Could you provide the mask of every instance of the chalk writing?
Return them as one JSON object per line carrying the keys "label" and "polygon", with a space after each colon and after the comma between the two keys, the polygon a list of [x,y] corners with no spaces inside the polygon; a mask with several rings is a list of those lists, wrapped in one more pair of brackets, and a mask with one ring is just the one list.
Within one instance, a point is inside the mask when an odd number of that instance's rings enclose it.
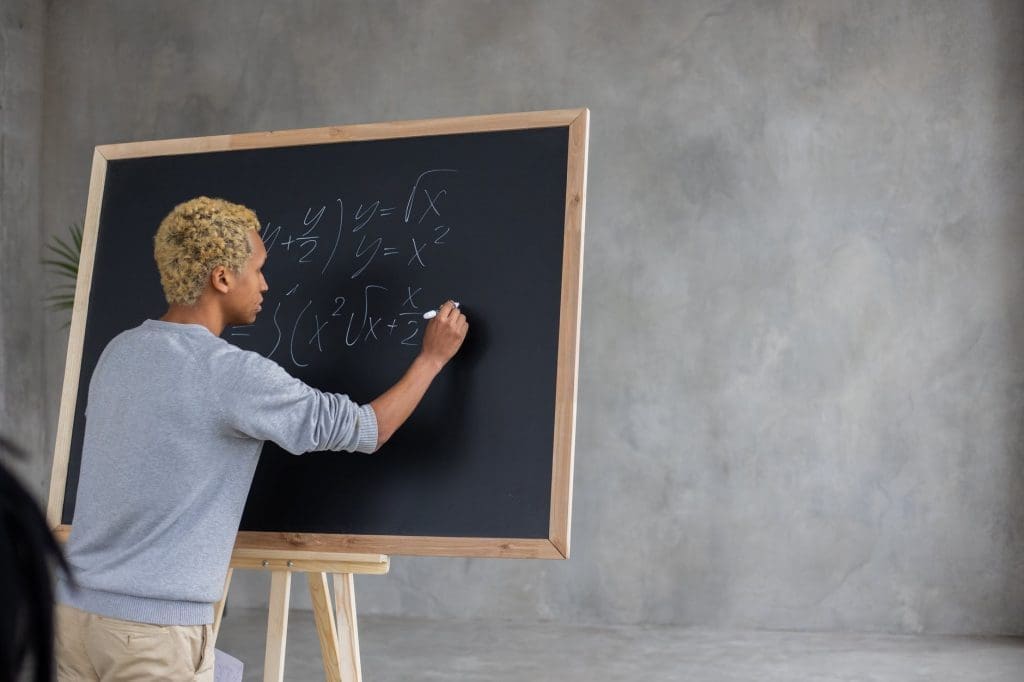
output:
{"label": "chalk writing", "polygon": [[432,267],[444,267],[445,247],[460,234],[456,211],[460,197],[453,182],[458,169],[439,167],[414,172],[396,197],[392,191],[372,190],[370,196],[337,188],[337,194],[269,217],[261,232],[267,254],[268,281],[284,283],[280,289],[266,292],[264,308],[274,307],[272,315],[257,320],[256,324],[236,328],[232,335],[247,336],[265,326],[273,339],[267,356],[295,367],[309,367],[317,355],[359,345],[390,344],[405,348],[418,348],[425,325],[421,312],[439,304],[456,292],[433,291],[424,277]]}

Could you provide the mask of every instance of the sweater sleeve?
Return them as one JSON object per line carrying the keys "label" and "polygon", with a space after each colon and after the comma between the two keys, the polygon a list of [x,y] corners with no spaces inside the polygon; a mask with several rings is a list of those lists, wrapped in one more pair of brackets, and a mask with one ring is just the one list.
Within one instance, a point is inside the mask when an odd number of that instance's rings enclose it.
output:
{"label": "sweater sleeve", "polygon": [[216,364],[214,390],[227,428],[238,436],[271,441],[293,454],[327,450],[341,450],[371,453],[376,447],[378,433],[376,416],[371,405],[359,405],[343,394],[322,392],[291,376],[277,363],[254,352],[235,349],[221,357]]}

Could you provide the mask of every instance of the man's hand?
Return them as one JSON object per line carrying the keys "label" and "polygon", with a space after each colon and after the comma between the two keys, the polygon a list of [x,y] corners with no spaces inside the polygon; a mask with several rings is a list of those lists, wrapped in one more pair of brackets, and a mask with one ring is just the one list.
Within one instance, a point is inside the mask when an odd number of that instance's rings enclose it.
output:
{"label": "man's hand", "polygon": [[377,448],[384,444],[406,420],[419,402],[435,377],[460,348],[468,331],[468,323],[465,316],[449,300],[439,309],[438,313],[429,323],[424,335],[423,345],[420,353],[402,378],[394,385],[371,403],[378,423],[378,437]]}
{"label": "man's hand", "polygon": [[437,314],[428,324],[424,337],[421,354],[426,359],[436,364],[439,369],[445,365],[457,352],[465,339],[468,329],[468,323],[464,314],[449,300],[440,307]]}

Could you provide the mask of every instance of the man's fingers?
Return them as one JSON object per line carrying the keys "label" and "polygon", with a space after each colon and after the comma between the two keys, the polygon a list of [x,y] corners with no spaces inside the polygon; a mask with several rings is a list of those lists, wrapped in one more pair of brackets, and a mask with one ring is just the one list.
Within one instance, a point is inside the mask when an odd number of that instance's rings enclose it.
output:
{"label": "man's fingers", "polygon": [[439,310],[438,317],[441,317],[443,319],[448,319],[453,313],[458,311],[453,301],[448,300],[441,306]]}

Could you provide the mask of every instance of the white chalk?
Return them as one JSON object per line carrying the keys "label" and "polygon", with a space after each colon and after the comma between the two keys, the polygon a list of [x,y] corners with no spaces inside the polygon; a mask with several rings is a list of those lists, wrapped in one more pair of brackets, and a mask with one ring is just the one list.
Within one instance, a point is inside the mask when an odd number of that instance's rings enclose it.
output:
{"label": "white chalk", "polygon": [[[438,310],[431,310],[423,313],[423,319],[428,320],[434,318],[438,314]],[[454,306],[457,308],[460,306],[459,302],[454,302]]]}

